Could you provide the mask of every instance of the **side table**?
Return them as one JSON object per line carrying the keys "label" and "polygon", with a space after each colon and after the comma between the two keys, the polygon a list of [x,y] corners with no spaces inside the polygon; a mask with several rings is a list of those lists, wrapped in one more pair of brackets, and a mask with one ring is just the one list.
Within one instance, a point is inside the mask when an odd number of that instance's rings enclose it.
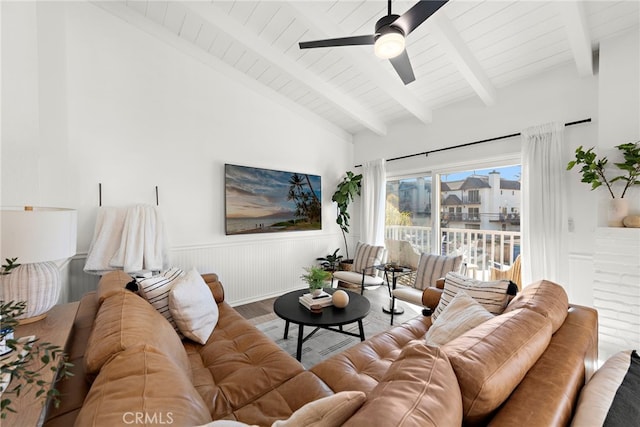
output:
{"label": "side table", "polygon": [[[392,295],[392,291],[396,289],[398,278],[410,274],[413,270],[407,267],[398,266],[394,266],[387,264],[375,265],[376,270],[384,272],[385,280],[387,284],[391,283],[391,287],[389,290],[390,301],[388,307],[384,306],[382,308],[383,312],[391,314],[391,324],[393,324],[393,316],[396,315],[403,314],[405,310],[401,307],[395,307],[395,299]],[[389,272],[391,275],[391,281],[389,281]]]}
{"label": "side table", "polygon": [[[79,306],[79,302],[55,305],[47,314],[45,318],[33,323],[18,326],[14,333],[15,338],[33,335],[41,342],[48,342],[68,351],[67,344],[71,335],[76,314]],[[4,420],[0,421],[2,427],[18,426],[23,427],[39,426],[43,424],[46,412],[46,403],[43,399],[35,398],[35,390],[29,390],[18,397],[11,395],[12,405],[16,413],[9,412]],[[41,378],[51,387],[56,382],[55,373],[48,368],[41,370]],[[37,369],[41,363],[38,359],[31,362],[32,369]]]}

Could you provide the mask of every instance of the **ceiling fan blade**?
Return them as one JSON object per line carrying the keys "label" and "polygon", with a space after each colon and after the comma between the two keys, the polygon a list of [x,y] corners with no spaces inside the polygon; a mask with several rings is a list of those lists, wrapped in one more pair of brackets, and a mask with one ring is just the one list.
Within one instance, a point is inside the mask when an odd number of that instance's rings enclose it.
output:
{"label": "ceiling fan blade", "polygon": [[398,74],[405,85],[409,84],[415,80],[415,76],[413,72],[412,68],[406,49],[400,54],[396,57],[389,59],[392,65]]}
{"label": "ceiling fan blade", "polygon": [[401,28],[404,32],[405,36],[412,32],[414,30],[447,2],[447,0],[421,0],[402,15],[394,21],[392,25]]}
{"label": "ceiling fan blade", "polygon": [[300,49],[316,48],[323,47],[337,47],[342,46],[365,45],[373,45],[375,42],[375,35],[364,35],[362,36],[356,36],[339,38],[320,40],[313,41],[301,42],[299,44]]}

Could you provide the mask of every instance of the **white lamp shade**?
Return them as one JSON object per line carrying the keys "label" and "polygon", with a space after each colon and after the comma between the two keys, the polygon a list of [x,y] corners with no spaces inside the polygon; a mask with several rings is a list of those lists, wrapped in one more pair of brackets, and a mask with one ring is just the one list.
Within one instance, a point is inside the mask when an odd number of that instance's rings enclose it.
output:
{"label": "white lamp shade", "polygon": [[77,211],[70,209],[35,207],[30,210],[20,207],[2,208],[0,213],[1,239],[0,260],[17,257],[20,264],[27,264],[66,259],[76,254],[77,228]]}

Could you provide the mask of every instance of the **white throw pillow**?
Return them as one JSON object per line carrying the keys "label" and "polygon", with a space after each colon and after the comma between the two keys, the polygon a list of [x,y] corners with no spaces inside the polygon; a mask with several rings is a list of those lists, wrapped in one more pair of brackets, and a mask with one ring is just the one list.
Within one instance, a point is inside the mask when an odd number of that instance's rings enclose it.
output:
{"label": "white throw pillow", "polygon": [[176,281],[185,273],[180,268],[172,267],[159,275],[153,276],[149,278],[137,279],[138,287],[138,293],[145,299],[161,314],[166,318],[177,332],[180,333],[179,329],[171,315],[169,308],[169,294]]}
{"label": "white throw pillow", "polygon": [[431,317],[434,323],[442,312],[453,299],[458,292],[462,290],[491,313],[497,315],[502,313],[506,307],[510,297],[508,293],[510,282],[509,280],[488,281],[487,282],[474,279],[454,272],[446,273],[444,288],[439,302]]}
{"label": "white throw pillow", "polygon": [[213,331],[217,323],[219,315],[218,307],[211,292],[201,275],[194,269],[192,269],[177,281],[169,294],[169,310],[179,329],[183,335],[200,344],[205,344]]}
{"label": "white throw pillow", "polygon": [[425,339],[428,344],[438,346],[443,345],[495,316],[489,312],[472,298],[465,291],[459,291],[446,308],[442,311],[438,317],[433,323],[425,335]]}
{"label": "white throw pillow", "polygon": [[273,423],[271,427],[341,427],[362,405],[366,399],[365,393],[360,391],[344,391],[308,403],[297,410],[286,420],[279,420]]}

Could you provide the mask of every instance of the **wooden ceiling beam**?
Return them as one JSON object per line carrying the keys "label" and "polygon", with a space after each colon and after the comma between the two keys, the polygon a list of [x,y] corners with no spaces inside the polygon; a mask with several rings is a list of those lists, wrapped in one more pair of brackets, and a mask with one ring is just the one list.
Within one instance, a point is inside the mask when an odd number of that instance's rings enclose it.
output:
{"label": "wooden ceiling beam", "polygon": [[269,43],[244,28],[243,25],[219,10],[215,4],[196,2],[184,3],[187,9],[192,11],[214,26],[228,35],[249,50],[260,56],[272,66],[284,74],[306,86],[313,92],[317,94],[376,134],[383,135],[388,131],[383,120],[352,97],[346,95],[286,55],[280,52]]}
{"label": "wooden ceiling beam", "polygon": [[593,54],[591,44],[591,40],[589,32],[584,3],[580,1],[562,1],[557,3],[557,7],[559,8],[572,52],[580,77],[586,77],[593,76]]}
{"label": "wooden ceiling beam", "polygon": [[457,67],[459,71],[476,93],[487,106],[495,105],[497,98],[496,90],[483,69],[447,16],[443,13],[436,13],[424,25],[428,25],[432,35],[436,38],[440,46],[445,52],[450,61]]}

